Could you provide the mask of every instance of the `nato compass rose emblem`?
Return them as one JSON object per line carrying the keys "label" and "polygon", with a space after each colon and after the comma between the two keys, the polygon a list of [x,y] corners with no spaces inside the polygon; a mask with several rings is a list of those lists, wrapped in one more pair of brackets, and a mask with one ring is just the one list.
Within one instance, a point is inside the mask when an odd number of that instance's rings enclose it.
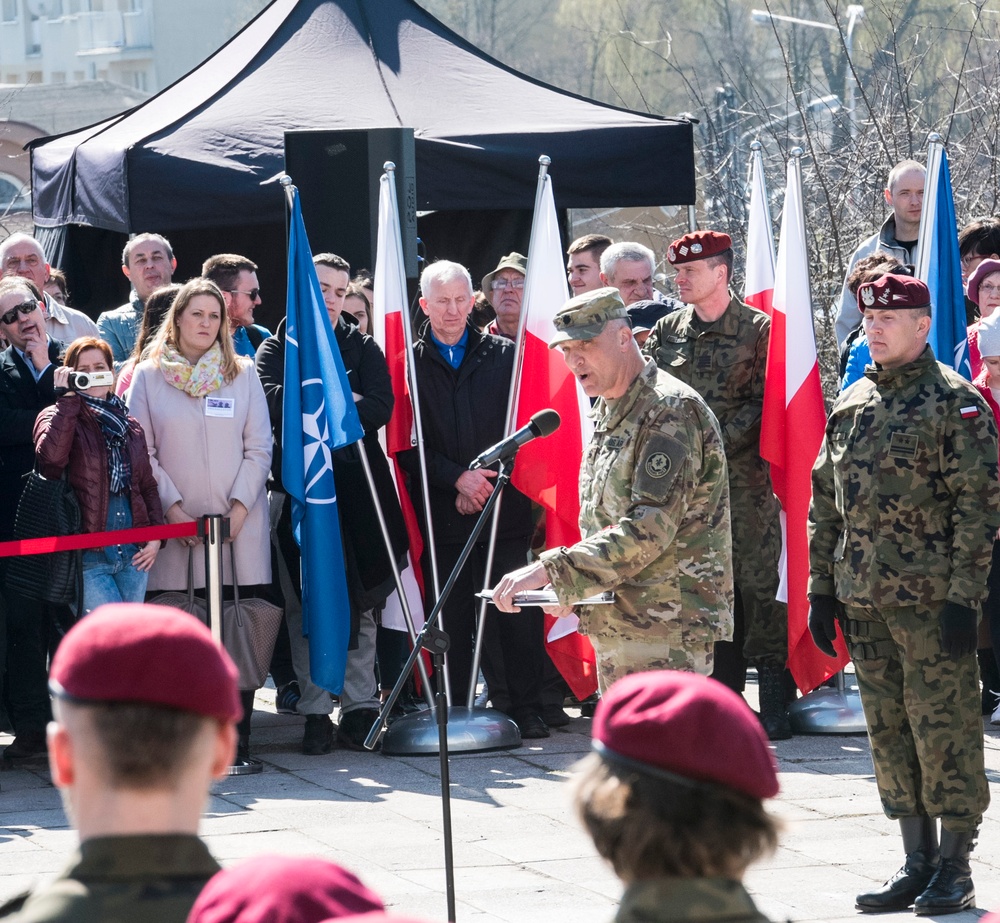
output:
{"label": "nato compass rose emblem", "polygon": [[[319,378],[302,381],[302,405],[303,451],[305,479],[305,503],[328,504],[337,502],[333,473],[331,440],[325,404],[323,382]],[[306,407],[314,408],[311,412]]]}

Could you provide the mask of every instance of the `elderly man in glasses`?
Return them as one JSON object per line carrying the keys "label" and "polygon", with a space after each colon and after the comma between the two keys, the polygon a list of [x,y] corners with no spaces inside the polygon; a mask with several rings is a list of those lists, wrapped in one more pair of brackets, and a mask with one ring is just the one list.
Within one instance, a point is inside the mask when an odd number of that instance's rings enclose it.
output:
{"label": "elderly man in glasses", "polygon": [[228,322],[235,350],[238,355],[254,358],[260,346],[272,333],[266,328],[254,323],[254,309],[261,304],[259,283],[256,275],[257,265],[247,258],[236,254],[217,254],[207,259],[202,266],[202,276],[216,284],[222,292],[226,303]]}
{"label": "elderly man in glasses", "polygon": [[41,303],[46,332],[54,338],[67,344],[82,336],[101,336],[98,325],[83,312],[59,303],[43,291],[49,278],[51,267],[47,261],[42,247],[36,239],[25,233],[15,233],[6,238],[0,246],[0,266],[3,276],[15,276],[27,279],[43,294]]}
{"label": "elderly man in glasses", "polygon": [[516,339],[520,318],[527,264],[527,258],[519,252],[512,252],[502,258],[495,269],[483,277],[481,290],[495,311],[496,317],[487,329],[488,333],[512,340]]}
{"label": "elderly man in glasses", "polygon": [[[66,345],[47,335],[40,290],[28,279],[14,275],[0,279],[0,331],[10,345],[0,353],[0,530],[0,541],[13,539],[15,516],[26,476],[34,466],[33,426],[39,411],[55,402],[53,375]],[[45,728],[51,716],[47,686],[46,661],[51,618],[59,614],[48,604],[26,598],[6,588],[6,559],[0,559],[0,671],[6,659],[9,715],[14,727],[15,739],[3,753],[4,761],[22,761],[46,755]]]}

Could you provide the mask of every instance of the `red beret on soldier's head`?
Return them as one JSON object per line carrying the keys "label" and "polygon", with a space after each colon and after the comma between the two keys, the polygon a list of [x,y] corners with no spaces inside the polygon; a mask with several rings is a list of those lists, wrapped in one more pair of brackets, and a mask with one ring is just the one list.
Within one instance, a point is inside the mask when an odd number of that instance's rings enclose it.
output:
{"label": "red beret on soldier's head", "polygon": [[296,921],[319,921],[385,910],[383,901],[351,872],[332,862],[317,857],[264,854],[249,859],[216,873],[202,889],[187,918],[187,923],[292,923]]}
{"label": "red beret on soldier's head", "polygon": [[667,251],[667,259],[672,265],[676,265],[703,259],[718,255],[732,248],[732,241],[729,235],[721,232],[711,231],[696,231],[685,235],[671,243]]}
{"label": "red beret on soldier's head", "polygon": [[217,644],[208,628],[193,615],[165,606],[123,603],[100,606],[72,627],[60,645],[51,665],[50,684],[55,695],[83,703],[125,702],[166,707],[224,721],[238,721],[242,715],[236,667],[226,652]]}
{"label": "red beret on soldier's head", "polygon": [[760,800],[776,795],[779,789],[774,760],[760,722],[741,697],[721,683],[697,674],[664,669],[629,675],[613,684],[598,704],[592,723],[593,748],[607,761],[655,776],[693,784],[707,783],[733,789]]}
{"label": "red beret on soldier's head", "polygon": [[891,274],[887,274],[871,282],[862,283],[858,288],[857,296],[859,309],[863,312],[868,309],[883,310],[903,310],[927,308],[931,305],[929,290],[924,282],[913,277]]}

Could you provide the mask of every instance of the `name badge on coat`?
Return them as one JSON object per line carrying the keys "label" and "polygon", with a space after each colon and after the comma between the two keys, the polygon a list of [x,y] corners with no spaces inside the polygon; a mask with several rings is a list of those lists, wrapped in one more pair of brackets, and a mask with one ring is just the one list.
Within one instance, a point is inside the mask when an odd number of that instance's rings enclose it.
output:
{"label": "name badge on coat", "polygon": [[210,417],[233,418],[235,411],[235,398],[210,397],[205,397],[205,416]]}

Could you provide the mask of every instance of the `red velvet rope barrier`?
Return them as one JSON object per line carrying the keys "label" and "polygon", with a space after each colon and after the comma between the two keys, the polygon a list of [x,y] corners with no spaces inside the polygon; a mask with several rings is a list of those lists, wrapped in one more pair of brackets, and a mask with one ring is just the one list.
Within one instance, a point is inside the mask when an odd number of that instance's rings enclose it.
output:
{"label": "red velvet rope barrier", "polygon": [[187,522],[66,536],[41,538],[0,542],[0,557],[18,556],[105,547],[109,545],[139,543],[155,540],[197,536],[201,525],[199,521]]}

